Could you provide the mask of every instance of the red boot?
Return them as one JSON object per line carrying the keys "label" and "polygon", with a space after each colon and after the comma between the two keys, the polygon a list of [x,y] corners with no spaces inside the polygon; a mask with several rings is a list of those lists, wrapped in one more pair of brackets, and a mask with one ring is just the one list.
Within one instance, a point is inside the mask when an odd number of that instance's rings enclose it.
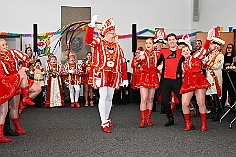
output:
{"label": "red boot", "polygon": [[28,89],[29,87],[28,86],[24,88],[20,88],[22,89],[23,99],[22,97],[22,102],[30,105],[35,105],[34,101],[33,103],[32,100],[29,96],[29,92]]}
{"label": "red boot", "polygon": [[73,103],[75,104],[76,108],[80,108],[80,104],[77,102]]}
{"label": "red boot", "polygon": [[12,120],[15,127],[15,132],[19,134],[26,134],[26,133],[21,127],[19,122],[19,118],[16,118],[12,119]]}
{"label": "red boot", "polygon": [[153,124],[150,119],[151,118],[152,110],[147,109],[146,112],[146,121],[148,126],[153,126]]}
{"label": "red boot", "polygon": [[12,141],[12,139],[10,138],[6,138],[4,135],[4,124],[0,124],[0,143],[8,143]]}
{"label": "red boot", "polygon": [[70,106],[72,108],[74,108],[75,105],[73,101]]}
{"label": "red boot", "polygon": [[207,131],[207,119],[206,118],[207,114],[205,113],[200,113],[200,116],[202,124],[200,131],[205,132],[203,131]]}
{"label": "red boot", "polygon": [[146,110],[140,110],[140,112],[141,122],[139,126],[140,128],[144,128],[145,124],[146,114]]}
{"label": "red boot", "polygon": [[23,111],[28,105],[27,104],[22,102],[21,100],[19,103],[19,111],[18,111],[21,116]]}
{"label": "red boot", "polygon": [[111,119],[107,119],[107,123],[109,124],[109,127],[114,127],[115,126],[114,123],[111,122]]}
{"label": "red boot", "polygon": [[109,123],[106,123],[102,126],[101,127],[102,131],[106,133],[111,133],[112,132],[109,127],[108,124]]}
{"label": "red boot", "polygon": [[194,130],[195,128],[192,123],[190,119],[190,114],[184,114],[184,118],[186,125],[185,130],[184,128],[185,131]]}
{"label": "red boot", "polygon": [[174,116],[174,114],[176,103],[172,102],[171,101],[171,106],[172,116]]}

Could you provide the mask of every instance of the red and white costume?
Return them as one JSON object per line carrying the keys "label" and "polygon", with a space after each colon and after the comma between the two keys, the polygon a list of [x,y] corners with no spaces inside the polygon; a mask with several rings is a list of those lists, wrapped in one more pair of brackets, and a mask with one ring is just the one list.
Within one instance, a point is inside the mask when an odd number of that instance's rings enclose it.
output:
{"label": "red and white costume", "polygon": [[40,67],[40,68],[33,67],[30,72],[30,74],[34,75],[34,82],[38,84],[39,85],[41,86],[39,87],[43,87],[45,85],[44,82],[44,77],[45,73],[46,73],[44,68]]}
{"label": "red and white costume", "polygon": [[[19,133],[20,134],[26,134],[26,132],[21,128],[18,116],[18,112],[20,109],[21,107],[17,101],[16,98],[17,95],[23,94],[23,98],[22,101],[23,103],[33,105],[34,103],[30,97],[29,96],[29,89],[33,84],[34,83],[33,80],[26,79],[22,79],[20,83],[19,85],[17,80],[15,85],[14,83],[13,85],[11,91],[12,90],[16,90],[15,89],[17,83],[18,85],[18,89],[15,92],[13,96],[14,96],[10,101],[9,103],[12,108],[10,111],[12,116],[11,116],[13,123],[15,127],[15,132]],[[28,68],[30,59],[26,53],[25,55],[25,53],[15,49],[11,49],[9,50],[8,50],[4,53],[0,53],[0,59],[2,63],[2,66],[4,70],[6,76],[14,75],[18,74],[19,69],[20,71],[18,64],[19,61],[22,61],[22,67],[26,68],[27,69]],[[8,86],[10,87],[4,86],[7,88],[5,89],[3,87],[2,91],[8,91],[11,89],[6,89],[12,87]],[[22,88],[20,87],[21,85],[20,84],[22,84],[26,87]],[[25,74],[25,78],[27,78],[26,73]],[[18,109],[19,106],[19,110]]]}
{"label": "red and white costume", "polygon": [[[81,77],[83,73],[81,64],[76,63],[76,61],[72,62],[74,63],[70,62],[66,63],[64,67],[64,75],[66,75],[65,84],[69,86],[68,87],[70,91],[71,107],[77,106],[75,107],[79,108],[80,107],[79,102],[80,87],[81,81]],[[71,57],[70,55],[69,57]]]}
{"label": "red and white costume", "polygon": [[82,66],[83,75],[82,78],[82,83],[84,83],[88,84],[89,80],[90,71],[91,67],[91,62],[87,60],[84,60]]}
{"label": "red and white costume", "polygon": [[133,67],[132,80],[131,78],[131,83],[130,87],[133,89],[139,90],[139,88],[137,88],[136,84],[140,84],[140,77],[141,71],[141,67],[140,62],[139,64],[136,60],[136,58],[133,58],[131,65],[132,69]]}
{"label": "red and white costume", "polygon": [[109,36],[108,32],[116,30],[115,29],[113,20],[114,19],[110,18],[103,22],[101,31],[100,33],[105,36],[105,38],[99,37],[94,35],[94,28],[95,22],[93,18],[87,30],[86,35],[86,44],[94,48],[92,63],[90,71],[90,75],[89,82],[95,89],[99,88],[100,97],[98,105],[101,119],[101,124],[103,132],[112,132],[109,128],[110,125],[109,116],[112,104],[112,100],[115,89],[119,89],[122,84],[126,81],[128,85],[128,80],[126,66],[126,60],[124,57],[124,53],[120,45],[115,42],[109,42],[105,39],[108,34]]}
{"label": "red and white costume", "polygon": [[[4,70],[6,75],[8,75],[17,74],[19,70],[18,62],[21,61],[22,61],[22,67],[27,68],[28,68],[30,59],[26,53],[25,55],[25,53],[15,49],[10,49],[12,50],[9,50],[3,54],[0,54],[0,58],[2,61]],[[33,84],[34,82],[32,80],[28,79],[28,87],[26,88],[30,88]],[[21,88],[19,87],[16,92],[15,95],[18,95],[22,93],[21,90]]]}
{"label": "red and white costume", "polygon": [[[156,51],[150,51],[146,50],[138,53],[136,57],[135,57],[137,62],[141,65],[140,70],[140,81],[135,83],[137,84],[134,86],[140,88],[142,87],[147,88],[159,88],[159,80],[158,73],[160,73],[160,72],[157,66],[157,60],[159,59],[160,55],[160,53]],[[139,54],[140,55],[144,55],[145,57],[145,59],[141,60],[138,59]]]}
{"label": "red and white costume", "polygon": [[9,138],[6,138],[4,135],[4,128],[5,116],[7,113],[8,105],[8,101],[13,95],[14,97],[15,92],[19,86],[20,84],[20,76],[19,74],[15,74],[6,76],[4,73],[4,70],[2,65],[2,61],[0,61],[0,85],[1,89],[0,94],[0,114],[1,112],[0,119],[0,143],[5,143],[10,142],[13,140]]}
{"label": "red and white costume", "polygon": [[183,76],[183,80],[182,85],[180,90],[180,94],[188,93],[197,89],[206,88],[206,89],[210,87],[211,86],[208,81],[204,75],[202,71],[202,59],[204,59],[206,54],[207,54],[210,42],[211,41],[207,40],[203,48],[202,48],[194,53],[193,55],[186,59],[185,60],[182,64]]}
{"label": "red and white costume", "polygon": [[14,74],[10,74],[6,75],[4,70],[2,61],[0,59],[0,88],[1,86],[0,95],[0,105],[5,102],[9,100],[12,96],[14,96],[16,91],[19,87],[20,83],[20,75],[18,73]]}
{"label": "red and white costume", "polygon": [[[10,49],[3,54],[3,53],[0,54],[0,58],[2,62],[4,70],[6,75],[10,75],[17,74],[19,70],[18,62],[21,61],[22,61],[22,67],[28,69],[30,59],[27,54],[26,54],[23,52],[16,49]],[[34,81],[29,79],[27,79],[28,81],[28,86],[27,86],[24,88],[20,88],[20,85],[18,88],[16,92],[15,91],[15,95],[19,95],[23,93],[23,97],[28,99],[27,100],[26,102],[25,99],[23,99],[24,103],[28,103],[28,100],[32,101],[31,100],[29,97],[28,89],[33,85]],[[28,104],[32,105],[34,104],[30,103]]]}
{"label": "red and white costume", "polygon": [[101,79],[101,87],[106,86],[114,88],[119,89],[121,84],[123,80],[128,80],[126,68],[126,60],[124,57],[124,53],[120,46],[116,43],[110,43],[107,41],[98,37],[94,36],[93,35],[94,28],[90,27],[89,26],[87,31],[86,38],[86,43],[94,48],[93,58],[93,62],[91,67],[90,78],[92,82],[90,82],[95,89],[99,87],[95,83],[97,78]]}
{"label": "red and white costume", "polygon": [[207,56],[208,61],[206,63],[206,77],[209,82],[211,85],[211,87],[207,89],[206,95],[218,94],[219,97],[221,97],[222,83],[222,72],[224,60],[224,55],[220,52],[217,50],[215,50]]}
{"label": "red and white costume", "polygon": [[62,92],[61,81],[60,83],[61,68],[59,64],[55,63],[49,63],[47,67],[46,68],[46,72],[48,76],[48,89],[46,97],[46,102],[44,106],[45,107],[53,107],[64,106],[64,98]]}

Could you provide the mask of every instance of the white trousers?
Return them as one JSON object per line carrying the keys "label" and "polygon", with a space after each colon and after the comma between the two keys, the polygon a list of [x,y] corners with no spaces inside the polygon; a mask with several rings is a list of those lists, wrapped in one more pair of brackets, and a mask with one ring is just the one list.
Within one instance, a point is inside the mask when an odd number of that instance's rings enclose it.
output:
{"label": "white trousers", "polygon": [[80,85],[69,85],[70,96],[71,102],[71,103],[76,102],[78,102],[80,93]]}
{"label": "white trousers", "polygon": [[112,101],[115,88],[107,87],[100,87],[99,89],[100,99],[99,97],[99,102],[98,106],[101,120],[101,125],[104,126],[105,126],[105,123],[107,123],[107,120],[109,117],[112,105]]}

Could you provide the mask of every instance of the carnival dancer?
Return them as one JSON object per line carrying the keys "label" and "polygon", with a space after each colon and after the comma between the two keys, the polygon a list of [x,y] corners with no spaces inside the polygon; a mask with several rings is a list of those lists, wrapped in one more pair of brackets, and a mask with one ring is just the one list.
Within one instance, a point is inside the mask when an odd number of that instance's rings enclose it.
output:
{"label": "carnival dancer", "polygon": [[46,102],[44,106],[45,107],[57,107],[64,106],[64,100],[62,92],[61,82],[60,82],[61,68],[59,64],[58,65],[56,56],[51,56],[50,61],[47,67],[46,66],[46,71],[48,78],[48,89],[46,97]]}
{"label": "carnival dancer", "polygon": [[65,83],[68,88],[69,88],[70,94],[71,104],[71,108],[77,107],[75,108],[80,108],[79,100],[80,90],[81,78],[83,71],[82,73],[82,68],[81,64],[80,64],[75,61],[75,57],[73,53],[70,52],[69,55],[69,59],[68,63],[65,64],[64,69],[64,75],[66,75]]}
{"label": "carnival dancer", "polygon": [[160,90],[162,97],[162,101],[164,109],[164,111],[168,119],[168,122],[163,126],[169,126],[174,124],[174,119],[170,106],[170,93],[172,90],[179,100],[181,105],[181,95],[179,94],[181,85],[182,85],[182,75],[181,64],[184,59],[181,54],[181,50],[179,48],[178,50],[177,42],[177,38],[175,34],[174,33],[170,33],[167,37],[167,42],[169,46],[169,48],[162,48],[161,51],[160,59],[158,61],[158,65],[162,62],[163,62],[163,66],[162,75],[160,83]]}
{"label": "carnival dancer", "polygon": [[[27,69],[29,61],[29,57],[24,53],[18,50],[14,49],[8,50],[8,47],[6,42],[4,39],[0,39],[0,46],[1,44],[0,53],[0,57],[3,65],[4,71],[7,76],[19,73],[19,71],[24,71],[20,73],[22,79],[18,89],[17,90],[14,95],[9,101],[10,111],[10,113],[8,114],[11,118],[15,127],[15,132],[19,134],[25,134],[26,132],[22,129],[20,125],[18,112],[20,97],[21,92],[22,90],[23,97],[22,102],[26,104],[34,105],[34,102],[32,102],[32,99],[34,99],[40,91],[40,87],[31,80],[27,79],[27,76],[24,70]],[[6,118],[8,121],[4,123],[8,125],[4,125],[4,130],[8,131],[12,129],[10,129],[10,125],[9,117]],[[23,62],[23,66],[22,68],[18,66],[18,62],[19,60]]]}
{"label": "carnival dancer", "polygon": [[[0,143],[7,143],[12,141],[12,139],[10,138],[6,138],[4,135],[4,125],[6,116],[8,112],[8,102],[11,97],[14,96],[15,93],[18,88],[23,77],[22,77],[23,75],[20,76],[20,73],[26,73],[22,70],[15,74],[9,75],[5,75],[4,73],[3,64],[1,60],[0,61],[0,85],[1,89],[0,96]],[[2,46],[3,45],[0,45],[0,50]]]}
{"label": "carnival dancer", "polygon": [[212,121],[219,121],[219,115],[222,110],[220,104],[219,98],[221,97],[222,89],[222,72],[224,60],[224,56],[220,51],[220,45],[224,44],[226,42],[220,39],[220,34],[217,28],[214,28],[214,35],[212,38],[211,43],[209,49],[210,50],[209,54],[206,58],[205,62],[206,72],[206,77],[209,82],[211,85],[211,87],[207,89],[206,94],[207,99],[210,104],[211,104],[212,108],[213,118],[212,116]]}
{"label": "carnival dancer", "polygon": [[202,61],[205,57],[208,52],[208,47],[209,49],[210,42],[212,35],[212,29],[208,32],[208,36],[205,45],[201,49],[196,51],[195,53],[191,55],[192,46],[191,45],[190,38],[188,35],[184,35],[182,39],[179,40],[179,43],[183,43],[185,46],[182,47],[182,55],[184,56],[185,60],[182,64],[183,76],[183,82],[180,90],[180,94],[182,94],[182,106],[183,116],[186,124],[185,131],[193,130],[195,128],[193,124],[190,119],[190,101],[194,94],[195,94],[198,106],[199,106],[200,117],[201,119],[202,125],[200,129],[203,132],[207,130],[206,109],[205,101],[206,89],[210,87],[212,85],[210,85],[202,71]]}
{"label": "carnival dancer", "polygon": [[130,89],[131,88],[134,90],[132,91],[133,95],[135,95],[134,99],[137,105],[140,105],[141,100],[139,88],[136,87],[136,83],[140,81],[140,74],[141,66],[136,60],[136,55],[141,51],[143,51],[143,47],[139,47],[136,51],[132,60],[131,65],[131,66],[133,69],[130,85]]}
{"label": "carnival dancer", "polygon": [[102,27],[99,31],[99,37],[93,36],[94,32],[95,23],[97,20],[97,15],[92,17],[91,22],[88,27],[86,34],[86,43],[90,46],[94,48],[94,52],[93,57],[91,69],[89,81],[91,81],[92,85],[95,89],[99,88],[99,92],[100,96],[98,105],[101,121],[101,127],[104,132],[109,133],[113,132],[108,128],[114,126],[114,125],[109,118],[110,113],[112,105],[112,100],[115,89],[119,89],[121,85],[128,87],[128,79],[126,65],[126,60],[124,57],[124,53],[120,45],[116,43],[117,36],[115,30],[115,26],[113,18],[109,18],[102,23]]}
{"label": "carnival dancer", "polygon": [[[93,90],[92,86],[88,84],[89,77],[90,73],[90,69],[92,60],[92,52],[87,52],[86,57],[87,58],[82,61],[82,64],[83,62],[82,67],[83,71],[82,82],[84,86],[84,92],[85,104],[86,108],[89,104],[92,106],[94,106],[93,94]],[[90,97],[90,101],[89,103],[88,95]]]}
{"label": "carnival dancer", "polygon": [[137,56],[139,52],[140,54],[140,50],[137,50],[133,59],[132,60],[131,66],[133,69],[132,77],[130,85],[132,89],[137,90],[138,90],[140,89],[136,87],[136,85],[139,81],[140,83],[140,76],[141,68],[141,64],[135,60],[137,60]]}
{"label": "carnival dancer", "polygon": [[138,125],[142,128],[145,127],[146,122],[148,126],[152,126],[153,124],[150,119],[151,117],[153,105],[153,100],[156,89],[159,88],[158,70],[157,65],[157,61],[160,55],[160,53],[156,51],[152,50],[154,49],[154,42],[152,38],[148,38],[145,45],[146,49],[145,51],[140,51],[136,56],[136,62],[137,62],[141,65],[140,72],[140,78],[139,82],[137,82],[135,86],[139,88],[140,88],[141,101],[140,106],[140,111],[141,123]]}

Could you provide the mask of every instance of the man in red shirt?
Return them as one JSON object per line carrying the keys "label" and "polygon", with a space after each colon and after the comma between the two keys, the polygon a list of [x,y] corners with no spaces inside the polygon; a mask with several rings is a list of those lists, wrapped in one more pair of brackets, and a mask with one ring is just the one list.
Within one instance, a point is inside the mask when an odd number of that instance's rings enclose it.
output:
{"label": "man in red shirt", "polygon": [[159,64],[163,61],[163,69],[162,73],[160,86],[160,90],[162,97],[162,101],[164,109],[164,111],[168,119],[168,122],[163,126],[169,126],[174,124],[174,118],[171,111],[170,104],[170,95],[171,91],[173,91],[177,97],[181,105],[181,95],[179,94],[181,85],[182,85],[182,73],[181,64],[184,59],[181,54],[181,49],[178,49],[177,42],[177,38],[175,34],[174,33],[170,33],[167,37],[167,42],[169,46],[169,48],[162,48],[161,51],[161,55],[159,60],[157,64]]}

